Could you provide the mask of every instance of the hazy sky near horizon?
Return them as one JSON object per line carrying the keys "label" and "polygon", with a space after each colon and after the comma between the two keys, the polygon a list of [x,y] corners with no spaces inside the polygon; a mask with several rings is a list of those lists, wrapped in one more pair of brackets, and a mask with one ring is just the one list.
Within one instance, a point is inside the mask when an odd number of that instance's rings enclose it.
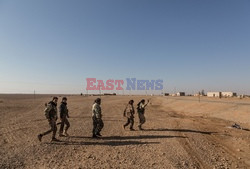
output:
{"label": "hazy sky near horizon", "polygon": [[135,0],[104,0],[76,0],[72,1],[56,0],[47,0],[39,1],[27,0],[17,1],[0,0],[0,93],[33,93],[34,89],[38,93],[85,93],[86,83],[86,78],[95,78],[104,80],[111,79],[124,79],[134,77],[138,79],[153,80],[164,79],[164,92],[185,91],[189,93],[195,93],[203,89],[207,91],[234,91],[240,93],[250,94],[250,1],[246,0],[237,1],[233,0],[188,0]]}

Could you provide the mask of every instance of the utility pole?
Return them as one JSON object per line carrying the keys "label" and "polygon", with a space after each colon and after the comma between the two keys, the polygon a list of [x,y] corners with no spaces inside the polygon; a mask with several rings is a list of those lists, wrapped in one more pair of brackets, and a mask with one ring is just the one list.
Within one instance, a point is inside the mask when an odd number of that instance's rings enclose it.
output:
{"label": "utility pole", "polygon": [[101,89],[99,84],[99,93],[101,99]]}
{"label": "utility pole", "polygon": [[36,99],[35,90],[34,91],[34,101]]}

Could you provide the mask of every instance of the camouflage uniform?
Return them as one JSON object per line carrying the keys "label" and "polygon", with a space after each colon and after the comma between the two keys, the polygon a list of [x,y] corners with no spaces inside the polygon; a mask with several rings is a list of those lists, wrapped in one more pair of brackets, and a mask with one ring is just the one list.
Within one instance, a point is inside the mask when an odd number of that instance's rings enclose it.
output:
{"label": "camouflage uniform", "polygon": [[146,104],[140,103],[138,109],[137,109],[139,120],[139,126],[138,124],[139,129],[142,129],[142,125],[146,122],[146,119],[144,115],[145,111]]}
{"label": "camouflage uniform", "polygon": [[127,122],[128,123],[124,124],[124,128],[130,124],[130,130],[133,130],[134,120],[134,109],[133,105],[129,104],[128,104],[125,109],[124,114],[125,117],[127,117]]}
{"label": "camouflage uniform", "polygon": [[[66,135],[68,135],[67,132],[68,128],[69,130],[70,124],[68,120],[69,116],[67,107],[67,103],[63,102],[62,101],[59,109],[61,122],[61,124],[59,132],[61,136],[63,133],[64,130],[64,133]],[[64,125],[66,125],[65,129],[64,129]]]}
{"label": "camouflage uniform", "polygon": [[100,133],[102,129],[104,126],[104,124],[102,120],[102,116],[101,107],[98,103],[94,103],[92,107],[92,111],[93,127],[93,136],[100,135]]}
{"label": "camouflage uniform", "polygon": [[45,115],[49,123],[49,125],[51,129],[41,134],[40,133],[41,137],[50,133],[53,132],[52,137],[52,139],[55,139],[55,137],[57,130],[56,122],[58,118],[57,113],[57,104],[52,101],[50,102],[49,102],[45,110]]}

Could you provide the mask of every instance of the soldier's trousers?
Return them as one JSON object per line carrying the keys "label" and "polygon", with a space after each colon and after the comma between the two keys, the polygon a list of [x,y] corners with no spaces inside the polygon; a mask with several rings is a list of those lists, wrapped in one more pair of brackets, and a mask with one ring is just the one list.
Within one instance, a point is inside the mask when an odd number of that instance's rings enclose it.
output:
{"label": "soldier's trousers", "polygon": [[125,126],[125,127],[129,125],[130,123],[130,129],[133,129],[134,121],[134,117],[130,117],[128,118],[127,116],[127,123],[123,125]]}
{"label": "soldier's trousers", "polygon": [[93,121],[93,130],[92,131],[94,135],[99,134],[104,126],[104,124],[102,120],[102,119],[94,117],[92,117]]}
{"label": "soldier's trousers", "polygon": [[67,117],[63,117],[61,120],[61,124],[59,132],[62,133],[63,133],[64,127],[64,125],[66,125],[65,130],[66,131],[69,129],[70,125],[69,121],[68,121]]}
{"label": "soldier's trousers", "polygon": [[144,114],[145,113],[139,112],[138,111],[139,123],[138,127],[141,127],[143,123],[144,124],[146,121]]}
{"label": "soldier's trousers", "polygon": [[43,136],[48,134],[52,132],[53,132],[52,137],[52,138],[56,138],[55,137],[57,130],[56,120],[48,120],[49,122],[50,129],[47,131],[41,134],[42,136],[43,134]]}

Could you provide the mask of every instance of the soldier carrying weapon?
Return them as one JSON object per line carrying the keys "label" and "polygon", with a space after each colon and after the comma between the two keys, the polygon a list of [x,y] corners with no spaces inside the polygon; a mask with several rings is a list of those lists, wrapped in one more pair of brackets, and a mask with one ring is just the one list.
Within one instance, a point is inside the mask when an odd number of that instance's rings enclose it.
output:
{"label": "soldier carrying weapon", "polygon": [[144,116],[145,112],[145,109],[149,102],[149,99],[148,101],[145,105],[145,101],[143,98],[137,105],[137,109],[139,120],[139,124],[138,126],[139,130],[143,130],[142,126],[146,121],[145,114]]}
{"label": "soldier carrying weapon", "polygon": [[123,128],[126,129],[124,128],[130,124],[130,130],[133,131],[134,131],[133,127],[134,123],[134,113],[135,113],[133,104],[134,102],[134,100],[130,100],[126,107],[124,111],[124,117],[127,117],[127,123],[123,125]]}
{"label": "soldier carrying weapon", "polygon": [[58,141],[60,140],[56,139],[57,126],[56,122],[58,118],[57,113],[57,103],[58,99],[57,97],[53,97],[53,100],[51,101],[47,104],[46,103],[46,107],[44,111],[45,112],[45,116],[49,123],[50,129],[47,131],[38,135],[39,142],[40,141],[41,141],[43,136],[44,136],[52,132],[53,132],[52,136],[52,140],[50,141]]}

